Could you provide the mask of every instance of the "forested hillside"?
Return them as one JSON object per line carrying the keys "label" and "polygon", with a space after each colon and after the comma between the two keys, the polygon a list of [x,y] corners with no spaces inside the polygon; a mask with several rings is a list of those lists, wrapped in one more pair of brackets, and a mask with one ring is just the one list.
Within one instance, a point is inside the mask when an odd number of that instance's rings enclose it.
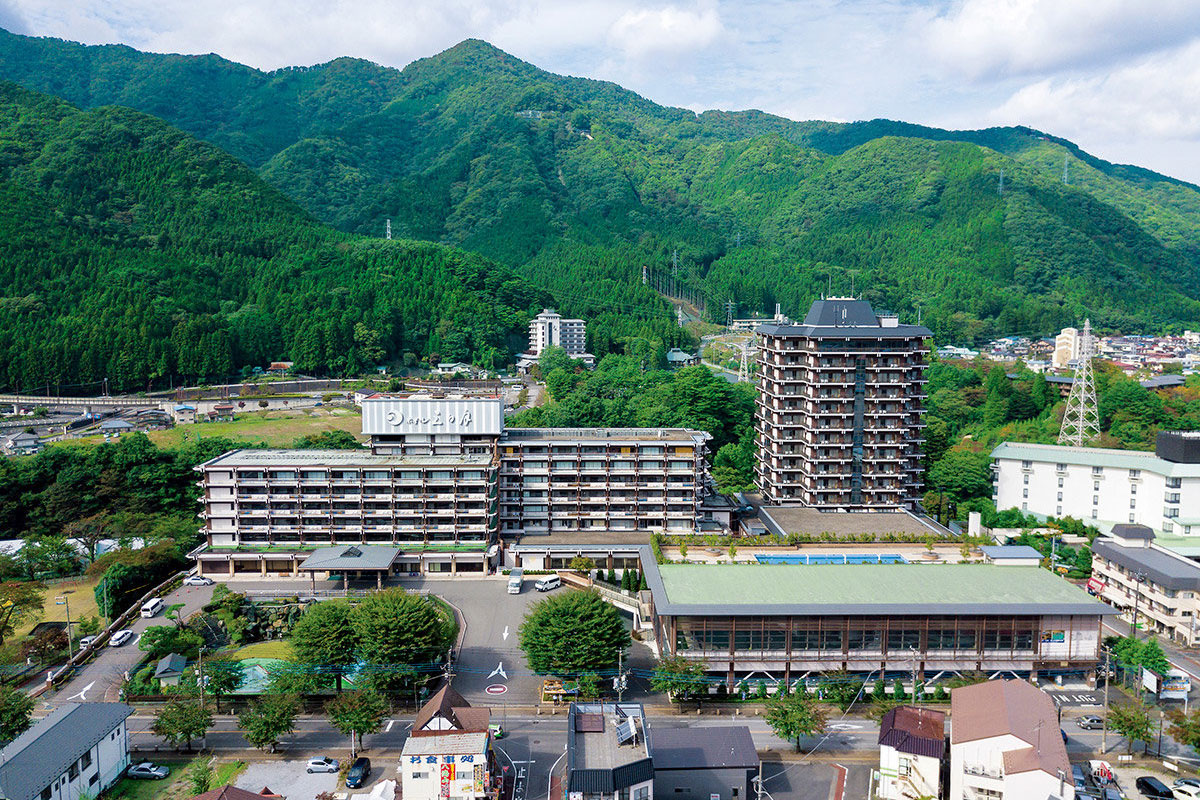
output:
{"label": "forested hillside", "polygon": [[159,116],[230,151],[312,214],[348,232],[379,236],[388,217],[404,236],[459,245],[516,268],[556,294],[565,311],[590,317],[601,342],[631,334],[681,341],[662,304],[640,281],[642,265],[663,268],[678,249],[681,281],[705,295],[713,319],[728,298],[739,301],[739,313],[773,310],[776,301],[796,315],[833,279],[837,292],[854,286],[877,305],[923,315],[942,339],[966,340],[1013,332],[1047,332],[1088,315],[1103,329],[1153,330],[1194,323],[1200,316],[1200,196],[1195,186],[1136,168],[1108,164],[1061,140],[1022,127],[954,132],[882,120],[858,123],[793,122],[759,112],[693,112],[661,107],[613,84],[549,74],[481,42],[469,41],[399,71],[352,59],[265,73],[210,56],[151,55],[116,46],[92,47],[2,33],[0,37],[0,75],[88,106],[119,102]]}
{"label": "forested hillside", "polygon": [[60,100],[0,81],[0,386],[11,392],[109,379],[111,389],[127,390],[221,377],[272,360],[293,359],[301,370],[322,373],[361,372],[389,359],[438,358],[501,365],[521,346],[530,315],[553,299],[544,291],[476,255],[431,243],[365,240],[323,226],[229,155],[142,113],[111,107],[82,112]]}

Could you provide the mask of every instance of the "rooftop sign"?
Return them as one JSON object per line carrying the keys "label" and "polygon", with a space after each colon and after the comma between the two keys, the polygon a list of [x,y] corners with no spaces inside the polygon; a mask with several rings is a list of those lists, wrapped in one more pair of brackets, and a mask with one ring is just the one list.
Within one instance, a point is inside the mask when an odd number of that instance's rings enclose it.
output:
{"label": "rooftop sign", "polygon": [[503,429],[503,401],[499,398],[438,398],[422,395],[403,397],[379,396],[365,399],[362,403],[362,431],[364,435],[399,435],[412,434],[435,435],[499,435]]}

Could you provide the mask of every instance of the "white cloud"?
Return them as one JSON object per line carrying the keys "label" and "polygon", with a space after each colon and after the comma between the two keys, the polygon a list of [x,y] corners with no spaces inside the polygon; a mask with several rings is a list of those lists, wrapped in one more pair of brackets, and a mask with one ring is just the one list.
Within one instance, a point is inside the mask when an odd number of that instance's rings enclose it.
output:
{"label": "white cloud", "polygon": [[1174,46],[1200,34],[1200,5],[1193,0],[1079,0],[958,0],[950,10],[933,18],[928,24],[926,40],[933,55],[974,79],[1026,75],[1050,70],[1100,66],[1132,56]]}
{"label": "white cloud", "polygon": [[[1026,124],[1071,139],[1109,160],[1130,161],[1130,153],[1140,153],[1142,164],[1172,174],[1189,173],[1195,181],[1195,151],[1200,148],[1200,39],[1173,50],[1143,58],[1101,74],[1082,77],[1046,78],[1023,86],[989,115],[996,124]],[[1192,164],[1180,164],[1176,157],[1185,142],[1192,145]]]}
{"label": "white cloud", "polygon": [[315,64],[346,54],[400,67],[475,36],[550,71],[615,81],[661,104],[691,108],[760,109],[797,119],[851,120],[884,117],[947,127],[974,128],[989,124],[1028,124],[1068,138],[1109,160],[1138,163],[1193,180],[1200,180],[1197,128],[1200,0],[975,0],[232,0],[0,0],[0,26],[7,18],[25,32],[93,43],[120,42],[156,52],[213,53],[259,68]]}
{"label": "white cloud", "polygon": [[625,12],[609,29],[609,42],[627,55],[639,59],[654,55],[684,53],[709,46],[721,35],[723,28],[719,13],[714,6],[691,9],[670,5],[655,9],[638,9]]}

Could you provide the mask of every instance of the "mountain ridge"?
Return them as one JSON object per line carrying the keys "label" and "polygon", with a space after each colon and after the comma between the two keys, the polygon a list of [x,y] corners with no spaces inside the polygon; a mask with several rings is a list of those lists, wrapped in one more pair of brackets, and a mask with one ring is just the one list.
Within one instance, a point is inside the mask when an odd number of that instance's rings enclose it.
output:
{"label": "mountain ridge", "polygon": [[[714,321],[728,298],[739,302],[739,311],[772,310],[776,301],[797,314],[835,278],[854,270],[873,301],[909,313],[923,304],[939,337],[966,340],[1015,331],[1049,331],[1087,316],[1110,330],[1184,326],[1200,317],[1200,191],[1190,184],[1134,166],[1110,164],[1050,135],[1022,127],[951,131],[883,120],[848,123],[796,122],[757,111],[695,113],[658,104],[610,82],[550,74],[481,40],[469,40],[398,70],[344,57],[315,67],[264,72],[207,57],[159,56],[31,39],[0,34],[0,75],[83,96],[134,104],[217,144],[255,167],[259,174],[320,219],[349,232],[378,236],[387,218],[402,235],[461,246],[513,267],[561,297],[565,312],[591,317],[614,339],[649,324],[664,339],[665,305],[640,279],[643,265],[662,270],[679,253],[678,283],[705,300]],[[86,62],[72,81],[56,73]],[[1061,182],[1063,158],[1069,162],[1069,185]],[[163,96],[176,98],[175,110],[160,107]],[[134,77],[118,86],[112,77],[125,71]]]}

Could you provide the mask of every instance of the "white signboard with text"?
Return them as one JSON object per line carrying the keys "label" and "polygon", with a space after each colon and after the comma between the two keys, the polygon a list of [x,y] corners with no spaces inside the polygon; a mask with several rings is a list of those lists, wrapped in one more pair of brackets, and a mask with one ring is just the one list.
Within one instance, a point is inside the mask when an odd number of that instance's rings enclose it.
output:
{"label": "white signboard with text", "polygon": [[501,398],[472,398],[442,399],[426,397],[375,397],[365,399],[362,404],[362,431],[364,435],[442,434],[461,435],[499,435],[503,428],[503,402]]}

